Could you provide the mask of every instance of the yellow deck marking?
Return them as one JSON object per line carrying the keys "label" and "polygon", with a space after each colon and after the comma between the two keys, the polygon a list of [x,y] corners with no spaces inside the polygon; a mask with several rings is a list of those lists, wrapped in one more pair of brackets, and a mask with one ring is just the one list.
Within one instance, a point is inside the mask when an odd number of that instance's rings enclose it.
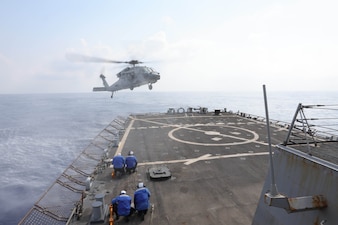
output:
{"label": "yellow deck marking", "polygon": [[115,156],[119,153],[121,153],[125,143],[130,131],[132,126],[133,126],[134,120],[135,119],[132,119],[129,125],[126,130],[124,135],[123,136],[123,137],[120,142],[116,152],[115,155]]}

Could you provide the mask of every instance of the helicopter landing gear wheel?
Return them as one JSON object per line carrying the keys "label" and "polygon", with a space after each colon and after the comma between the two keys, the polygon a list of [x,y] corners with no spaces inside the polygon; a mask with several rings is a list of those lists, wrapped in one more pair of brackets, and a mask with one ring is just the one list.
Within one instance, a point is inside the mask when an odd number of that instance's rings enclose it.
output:
{"label": "helicopter landing gear wheel", "polygon": [[152,90],[153,87],[152,84],[149,84],[148,86],[149,90]]}

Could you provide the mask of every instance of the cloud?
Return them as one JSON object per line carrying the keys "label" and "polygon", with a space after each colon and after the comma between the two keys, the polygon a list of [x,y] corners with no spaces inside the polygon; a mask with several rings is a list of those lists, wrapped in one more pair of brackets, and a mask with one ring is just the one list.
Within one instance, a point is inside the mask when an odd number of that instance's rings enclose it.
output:
{"label": "cloud", "polygon": [[0,53],[0,63],[4,65],[10,66],[12,63],[12,62],[9,58],[4,55]]}
{"label": "cloud", "polygon": [[163,23],[167,26],[171,26],[171,25],[175,24],[175,23],[174,19],[170,16],[163,16],[162,19],[161,19]]}
{"label": "cloud", "polygon": [[[40,50],[28,57],[21,55],[14,59],[0,53],[0,63],[2,75],[0,79],[1,90],[7,92],[27,91],[46,90],[53,92],[91,91],[93,86],[101,85],[101,81],[98,76],[103,67],[106,67],[107,79],[111,82],[116,80],[115,74],[122,70],[125,66],[100,63],[71,63],[65,59],[64,54],[70,52],[115,60],[128,60],[135,59],[149,63],[143,64],[152,67],[161,73],[161,80],[154,85],[154,90],[168,91],[195,90],[255,90],[263,83],[274,85],[276,88],[294,90],[299,88],[310,89],[319,88],[328,89],[334,89],[333,82],[338,71],[336,64],[338,60],[338,30],[333,28],[338,18],[335,9],[338,3],[331,1],[326,1],[319,4],[314,1],[300,1],[252,4],[252,6],[236,8],[237,4],[230,6],[237,10],[225,15],[219,11],[206,19],[192,15],[190,19],[185,20],[183,15],[177,15],[176,12],[164,11],[155,17],[160,19],[156,25],[143,27],[139,26],[129,28],[116,26],[109,27],[110,31],[106,34],[102,28],[101,34],[96,34],[71,38],[79,38],[75,43],[61,39],[50,43],[59,43],[64,41],[57,50],[50,51]],[[125,43],[121,40],[134,34],[137,41]],[[176,22],[172,18],[178,18],[184,19]],[[212,8],[206,10],[211,13]],[[116,33],[122,34],[116,37]]]}

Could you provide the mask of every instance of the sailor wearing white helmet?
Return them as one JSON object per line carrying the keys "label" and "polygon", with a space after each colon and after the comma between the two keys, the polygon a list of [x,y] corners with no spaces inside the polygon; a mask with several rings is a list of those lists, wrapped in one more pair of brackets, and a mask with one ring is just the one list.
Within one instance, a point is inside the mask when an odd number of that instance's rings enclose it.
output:
{"label": "sailor wearing white helmet", "polygon": [[136,168],[138,163],[137,159],[134,155],[134,152],[133,151],[129,151],[128,155],[125,160],[126,168],[126,172],[130,174],[131,174],[131,173],[136,171]]}
{"label": "sailor wearing white helmet", "polygon": [[127,194],[125,190],[120,191],[120,195],[112,199],[112,203],[114,211],[116,214],[116,220],[120,219],[119,218],[119,216],[125,216],[127,222],[128,220],[129,222],[129,217],[131,213],[131,197],[128,195]]}
{"label": "sailor wearing white helmet", "polygon": [[125,170],[125,158],[120,154],[122,153],[118,153],[117,155],[113,157],[112,164],[114,168],[115,174],[124,174]]}
{"label": "sailor wearing white helmet", "polygon": [[137,210],[138,214],[141,218],[141,220],[144,220],[144,217],[147,212],[150,205],[150,204],[149,200],[151,195],[149,190],[145,187],[144,183],[140,183],[137,185],[137,189],[134,194],[134,201],[135,209]]}

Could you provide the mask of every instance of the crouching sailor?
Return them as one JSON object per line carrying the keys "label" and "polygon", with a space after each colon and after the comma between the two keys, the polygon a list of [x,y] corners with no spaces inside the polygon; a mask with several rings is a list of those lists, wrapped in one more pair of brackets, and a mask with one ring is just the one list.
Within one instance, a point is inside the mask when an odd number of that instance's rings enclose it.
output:
{"label": "crouching sailor", "polygon": [[124,216],[126,219],[126,221],[129,221],[129,216],[130,216],[132,211],[131,206],[131,197],[128,195],[127,194],[125,190],[120,191],[120,195],[112,199],[112,203],[114,211],[116,215],[116,220],[118,220],[120,216]]}
{"label": "crouching sailor", "polygon": [[114,157],[112,161],[112,166],[113,164],[115,174],[117,175],[118,171],[120,174],[124,174],[125,170],[125,160],[123,156],[122,157],[121,153],[119,153],[115,156]]}
{"label": "crouching sailor", "polygon": [[126,172],[130,174],[131,173],[136,171],[137,163],[138,163],[133,151],[129,151],[128,155],[125,160],[126,168]]}
{"label": "crouching sailor", "polygon": [[150,200],[150,191],[145,186],[142,182],[137,185],[137,189],[134,194],[134,201],[135,209],[137,210],[138,214],[141,218],[141,220],[144,220],[144,217],[147,212],[150,205],[149,198]]}

